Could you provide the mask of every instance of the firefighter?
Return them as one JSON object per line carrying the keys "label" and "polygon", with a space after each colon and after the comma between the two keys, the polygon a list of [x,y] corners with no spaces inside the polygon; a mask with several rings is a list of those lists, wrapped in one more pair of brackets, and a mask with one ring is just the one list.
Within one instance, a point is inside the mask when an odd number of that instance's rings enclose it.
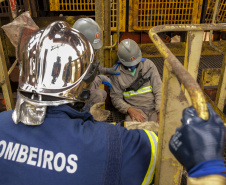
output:
{"label": "firefighter", "polygon": [[[40,28],[35,24],[33,20],[30,16],[29,11],[23,13],[19,16],[15,20],[8,24],[3,26],[4,30],[11,41],[18,51],[17,58],[20,58],[20,53],[19,51],[25,43],[27,38],[35,31]],[[106,76],[102,75],[98,75],[95,79],[91,86],[91,90],[90,97],[86,104],[83,108],[84,111],[91,111],[94,116],[95,120],[103,121],[107,119],[110,114],[110,111],[99,108],[103,105],[105,100],[106,100],[107,94],[104,90],[99,88],[101,83],[106,85],[110,90],[111,86],[110,79]],[[101,34],[101,31],[97,23],[91,19],[87,18],[83,18],[76,21],[76,29],[82,31],[84,35],[90,39],[92,45],[95,49],[99,49],[103,45],[100,39],[95,41],[95,44],[91,37],[93,36],[95,39],[95,35]],[[60,74],[61,64],[61,57],[57,57],[56,62],[52,65],[54,65],[53,69],[51,73],[52,83],[55,84],[56,80]],[[63,70],[64,72],[63,76],[65,77],[64,81],[66,84],[69,78],[71,74],[70,69],[71,67],[70,58],[68,58],[68,63],[67,67]],[[118,75],[118,73],[114,73],[114,68],[104,68],[103,66],[99,66],[99,71],[105,74],[112,74]],[[84,28],[90,28],[86,26],[90,26],[94,32],[87,32]],[[93,110],[94,109],[98,109],[95,111],[91,110],[91,106]],[[92,106],[97,103],[99,105]],[[102,120],[99,120],[101,116]],[[12,30],[17,30],[13,32]]]}
{"label": "firefighter", "polygon": [[[103,44],[101,38],[101,30],[98,24],[93,19],[89,18],[80,18],[74,23],[73,28],[77,29],[80,32],[90,41],[95,51],[96,51],[101,48],[102,48]],[[95,104],[100,102],[104,102],[106,99],[107,95],[106,91],[103,90],[99,88],[100,83],[107,85],[110,90],[111,86],[111,82],[110,79],[106,76],[102,75],[96,77],[92,85],[91,90],[91,95],[90,99],[87,103],[87,108],[88,106],[92,106]],[[100,64],[98,68],[100,74],[117,75],[120,75],[120,73],[115,71],[115,67],[105,68],[105,67],[101,65]]]}
{"label": "firefighter", "polygon": [[118,66],[116,71],[122,73],[118,76],[111,76],[111,80],[112,86],[110,94],[113,105],[118,109],[121,113],[126,114],[126,121],[136,121],[140,122],[149,121],[153,121],[158,122],[159,118],[160,104],[161,101],[162,83],[160,76],[156,67],[152,61],[148,59],[142,57],[141,51],[139,47],[136,42],[130,39],[126,39],[121,41],[119,45],[117,54],[119,59]]}
{"label": "firefighter", "polygon": [[[18,92],[19,96],[14,111],[8,111],[0,113],[0,184],[9,185],[19,185],[26,184],[39,185],[64,184],[68,185],[76,183],[77,184],[93,185],[102,184],[150,184],[153,178],[156,159],[157,136],[153,132],[145,130],[132,130],[128,131],[126,128],[103,122],[94,122],[92,115],[88,112],[81,112],[81,105],[89,99],[90,86],[98,70],[94,60],[94,51],[92,46],[88,40],[79,32],[70,27],[67,23],[60,21],[51,24],[45,28],[38,30],[30,36],[23,49]],[[61,59],[58,78],[51,77],[52,71],[59,56]]]}
{"label": "firefighter", "polygon": [[188,173],[188,185],[226,185],[226,168],[224,162],[224,152],[225,130],[224,124],[220,117],[217,115],[209,104],[207,104],[209,112],[209,119],[210,120],[206,121],[200,118],[197,113],[193,107],[186,108],[183,112],[182,125],[181,127],[177,128],[176,132],[171,138],[169,145],[170,150],[176,158],[186,169]]}

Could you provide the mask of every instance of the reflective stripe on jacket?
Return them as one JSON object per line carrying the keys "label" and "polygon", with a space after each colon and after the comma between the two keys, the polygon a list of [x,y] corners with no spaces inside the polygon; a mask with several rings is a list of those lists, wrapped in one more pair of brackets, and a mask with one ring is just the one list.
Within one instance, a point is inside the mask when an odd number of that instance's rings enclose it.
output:
{"label": "reflective stripe on jacket", "polygon": [[155,133],[151,131],[145,130],[145,131],[149,138],[151,145],[151,152],[152,152],[148,170],[146,174],[143,182],[142,185],[148,185],[152,182],[154,175],[156,163],[157,151],[157,145],[158,139]]}
{"label": "reflective stripe on jacket", "polygon": [[146,93],[148,92],[152,92],[152,86],[146,86],[148,87],[143,87],[143,88],[136,90],[138,91],[132,91],[134,90],[130,91],[123,92],[123,96],[125,97],[129,97],[135,95]]}

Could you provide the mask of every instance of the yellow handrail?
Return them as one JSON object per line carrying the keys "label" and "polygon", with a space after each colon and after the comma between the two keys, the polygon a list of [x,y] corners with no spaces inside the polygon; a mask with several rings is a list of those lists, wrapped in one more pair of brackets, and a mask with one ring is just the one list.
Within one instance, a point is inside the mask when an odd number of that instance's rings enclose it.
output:
{"label": "yellow handrail", "polygon": [[163,25],[154,27],[149,30],[149,35],[155,45],[164,58],[168,60],[172,68],[173,72],[188,91],[189,94],[191,98],[192,104],[201,118],[205,120],[208,120],[209,114],[208,116],[208,111],[204,95],[201,89],[198,84],[192,77],[179,61],[167,47],[157,34],[157,33],[161,32],[174,31],[195,31],[216,30],[225,30],[226,28],[226,24],[195,24],[191,24],[187,25]]}

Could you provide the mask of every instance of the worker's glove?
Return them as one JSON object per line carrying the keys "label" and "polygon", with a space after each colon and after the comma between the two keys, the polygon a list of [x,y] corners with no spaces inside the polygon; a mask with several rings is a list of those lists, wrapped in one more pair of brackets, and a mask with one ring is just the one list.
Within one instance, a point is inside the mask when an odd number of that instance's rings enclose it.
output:
{"label": "worker's glove", "polygon": [[103,84],[107,85],[110,90],[111,88],[111,82],[109,78],[107,76],[103,75],[99,75],[97,76],[101,79],[102,83]]}
{"label": "worker's glove", "polygon": [[116,69],[116,65],[112,66],[114,67],[106,68],[106,74],[115,75],[120,75],[120,72],[117,72]]}
{"label": "worker's glove", "polygon": [[[208,162],[214,162],[214,166],[219,166],[215,169],[218,169],[222,167],[223,160],[224,146],[225,129],[224,124],[220,117],[217,115],[209,104],[207,104],[209,111],[209,119],[207,122],[199,117],[196,111],[192,106],[183,110],[183,117],[181,121],[183,125],[177,129],[175,134],[171,138],[169,145],[169,149],[180,163],[185,167],[188,172],[196,169],[194,168],[199,168],[206,169],[204,171],[208,169],[213,170],[210,165],[213,165]],[[224,167],[220,170],[224,171]]]}
{"label": "worker's glove", "polygon": [[90,112],[96,121],[106,121],[110,114],[110,111],[108,110],[102,109],[101,106],[102,106],[106,103],[104,102],[99,102],[101,103],[97,103],[93,105],[90,109]]}

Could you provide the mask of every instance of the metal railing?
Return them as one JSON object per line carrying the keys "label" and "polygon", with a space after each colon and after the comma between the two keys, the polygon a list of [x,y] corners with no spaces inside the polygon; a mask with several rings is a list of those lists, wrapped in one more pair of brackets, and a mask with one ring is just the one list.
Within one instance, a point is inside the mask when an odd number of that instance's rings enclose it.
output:
{"label": "metal railing", "polygon": [[[226,24],[191,24],[189,25],[168,25],[152,27],[149,31],[149,35],[158,50],[164,58],[163,86],[160,115],[159,133],[157,162],[156,166],[155,185],[162,185],[166,184],[171,185],[180,184],[181,176],[183,168],[170,152],[168,146],[169,141],[176,128],[181,125],[180,121],[182,114],[182,110],[192,104],[196,110],[199,116],[205,120],[208,120],[208,111],[204,94],[196,81],[197,76],[194,70],[198,68],[201,52],[203,33],[208,30],[226,30]],[[169,31],[184,31],[188,32],[186,44],[185,60],[187,61],[185,68],[167,47],[157,34],[160,32],[167,32]],[[186,88],[188,95],[186,95],[186,91],[182,91],[181,84]],[[191,62],[195,60],[195,64]]]}

